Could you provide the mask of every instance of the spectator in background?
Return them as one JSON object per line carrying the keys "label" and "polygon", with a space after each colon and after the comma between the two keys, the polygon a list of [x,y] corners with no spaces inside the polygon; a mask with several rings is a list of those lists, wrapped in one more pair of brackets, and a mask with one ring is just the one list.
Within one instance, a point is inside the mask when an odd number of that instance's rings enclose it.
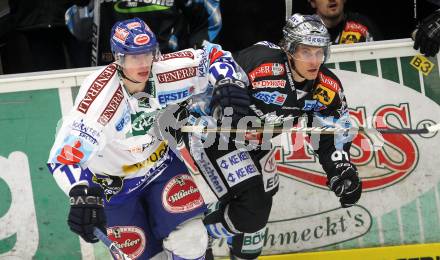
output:
{"label": "spectator in background", "polygon": [[373,41],[382,40],[383,37],[377,26],[367,17],[358,13],[344,11],[344,6],[347,0],[309,0],[310,5],[321,18],[329,31],[331,38],[331,42],[334,44],[344,44]]}
{"label": "spectator in background", "polygon": [[[221,18],[219,8],[219,0],[185,0],[163,1],[130,1],[124,0],[106,1],[90,0],[94,2],[93,19],[94,19],[92,59],[92,65],[102,65],[109,64],[113,59],[109,42],[111,26],[117,21],[138,17],[145,21],[156,34],[159,42],[161,52],[164,53],[172,52],[188,48],[199,48],[205,41],[215,42],[216,38],[221,26]],[[88,1],[82,5],[88,5]]]}
{"label": "spectator in background", "polygon": [[[13,73],[30,72],[46,70],[63,69],[70,67],[74,67],[89,66],[87,52],[82,50],[87,47],[80,44],[68,32],[64,19],[64,14],[68,7],[74,4],[80,4],[85,0],[35,0],[31,1],[21,0],[9,0],[11,31],[8,35],[6,44],[3,51],[2,60],[4,73]],[[65,50],[67,50],[68,57],[67,59]]]}

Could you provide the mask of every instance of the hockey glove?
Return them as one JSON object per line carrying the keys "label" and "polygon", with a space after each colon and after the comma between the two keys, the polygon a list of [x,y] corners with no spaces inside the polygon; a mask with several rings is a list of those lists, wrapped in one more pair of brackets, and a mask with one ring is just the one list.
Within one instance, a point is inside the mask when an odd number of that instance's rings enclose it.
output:
{"label": "hockey glove", "polygon": [[420,52],[426,56],[434,56],[438,53],[439,49],[440,39],[440,11],[437,11],[432,14],[423,20],[422,23],[418,26],[415,37],[414,42],[414,49],[419,49],[420,47]]}
{"label": "hockey glove", "polygon": [[362,191],[362,184],[357,172],[356,167],[349,162],[345,161],[342,161],[335,164],[334,169],[331,174],[328,174],[327,186],[334,192],[337,197],[340,197],[340,202],[342,207],[348,207],[352,206],[360,199]]}
{"label": "hockey glove", "polygon": [[243,82],[239,80],[229,78],[225,78],[220,80],[216,83],[210,105],[211,111],[214,113],[219,110],[221,115],[224,115],[224,109],[230,107],[233,109],[232,120],[235,124],[243,117],[249,115],[249,108],[251,101],[247,88]]}
{"label": "hockey glove", "polygon": [[101,196],[101,190],[97,187],[88,187],[84,185],[73,186],[69,193],[70,199],[70,211],[68,217],[68,224],[71,230],[82,237],[86,242],[95,243],[99,241],[97,237],[93,234],[94,227],[97,227],[106,234],[106,219],[103,204],[103,199]]}

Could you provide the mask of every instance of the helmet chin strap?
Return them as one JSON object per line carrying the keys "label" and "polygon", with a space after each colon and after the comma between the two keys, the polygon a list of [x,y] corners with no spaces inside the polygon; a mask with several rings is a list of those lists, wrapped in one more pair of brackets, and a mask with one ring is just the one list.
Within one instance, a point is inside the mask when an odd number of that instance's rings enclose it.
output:
{"label": "helmet chin strap", "polygon": [[141,83],[143,82],[136,81],[131,79],[125,75],[122,69],[119,70],[119,71],[121,74],[122,78],[126,79],[131,82],[137,84]]}
{"label": "helmet chin strap", "polygon": [[289,63],[294,72],[298,74],[299,76],[305,80],[307,80],[307,78],[305,77],[296,69],[295,64],[293,61],[294,59],[291,55],[291,54],[286,51],[288,57]]}
{"label": "helmet chin strap", "polygon": [[[125,79],[129,81],[129,82],[125,82],[124,84],[124,88],[126,88],[126,89],[130,94],[132,91],[133,90],[129,90],[133,88],[126,85],[130,85],[128,83],[130,82],[134,84],[140,84],[144,82],[139,82],[135,80],[133,80],[127,77],[122,70],[122,68],[119,68],[118,71],[118,73],[123,80]],[[147,85],[145,82],[143,88],[144,90]]]}
{"label": "helmet chin strap", "polygon": [[294,71],[302,78],[305,80],[307,80],[307,78],[305,77],[298,71],[297,70],[294,65],[293,67]]}
{"label": "helmet chin strap", "polygon": [[[117,69],[123,79],[126,79],[131,82],[136,84],[143,83],[138,81],[128,78],[130,77],[127,77],[123,71],[123,69],[121,65],[117,62],[116,61]],[[117,61],[118,57],[117,59],[115,55],[115,58]]]}

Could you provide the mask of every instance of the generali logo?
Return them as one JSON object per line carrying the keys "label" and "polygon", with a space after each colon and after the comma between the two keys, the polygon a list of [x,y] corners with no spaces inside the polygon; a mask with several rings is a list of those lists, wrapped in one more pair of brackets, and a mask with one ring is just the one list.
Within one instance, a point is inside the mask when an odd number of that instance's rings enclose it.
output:
{"label": "generali logo", "polygon": [[[411,174],[417,166],[420,154],[416,143],[410,135],[400,134],[382,134],[384,144],[381,148],[373,147],[377,142],[377,137],[362,133],[358,133],[354,139],[350,150],[351,160],[357,167],[361,178],[362,178],[364,191],[371,191],[385,188],[401,181]],[[278,165],[277,168],[279,173],[296,180],[319,188],[328,189],[326,185],[327,178],[323,171],[316,167],[319,163],[310,148],[306,145],[292,145],[294,151],[286,151],[278,148],[275,154]],[[373,126],[376,128],[411,128],[411,123],[409,104],[393,105],[389,104],[381,107],[375,111],[373,118]],[[361,126],[366,126],[367,122],[366,112],[366,107],[359,107],[350,111],[352,121]],[[301,133],[294,133],[290,135],[290,144],[299,144],[309,142],[308,137]],[[390,119],[392,119],[394,126],[390,126]],[[396,120],[400,125],[395,125]],[[306,167],[309,162],[311,167]]]}

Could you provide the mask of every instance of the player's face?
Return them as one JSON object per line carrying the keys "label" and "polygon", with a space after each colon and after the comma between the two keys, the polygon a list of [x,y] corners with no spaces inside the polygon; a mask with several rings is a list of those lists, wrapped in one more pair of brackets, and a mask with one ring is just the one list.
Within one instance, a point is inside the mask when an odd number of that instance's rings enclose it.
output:
{"label": "player's face", "polygon": [[296,49],[293,55],[291,55],[294,61],[295,70],[301,75],[308,80],[312,80],[316,78],[320,67],[324,60],[325,56],[324,48],[320,47],[314,47],[300,44]]}
{"label": "player's face", "polygon": [[312,7],[316,9],[316,13],[320,16],[328,19],[337,18],[342,15],[343,15],[345,0],[311,0],[310,3]]}
{"label": "player's face", "polygon": [[127,55],[124,56],[123,67],[124,74],[129,78],[136,81],[141,82],[145,82],[148,80],[150,73],[153,61],[153,53],[145,53],[147,54]]}

